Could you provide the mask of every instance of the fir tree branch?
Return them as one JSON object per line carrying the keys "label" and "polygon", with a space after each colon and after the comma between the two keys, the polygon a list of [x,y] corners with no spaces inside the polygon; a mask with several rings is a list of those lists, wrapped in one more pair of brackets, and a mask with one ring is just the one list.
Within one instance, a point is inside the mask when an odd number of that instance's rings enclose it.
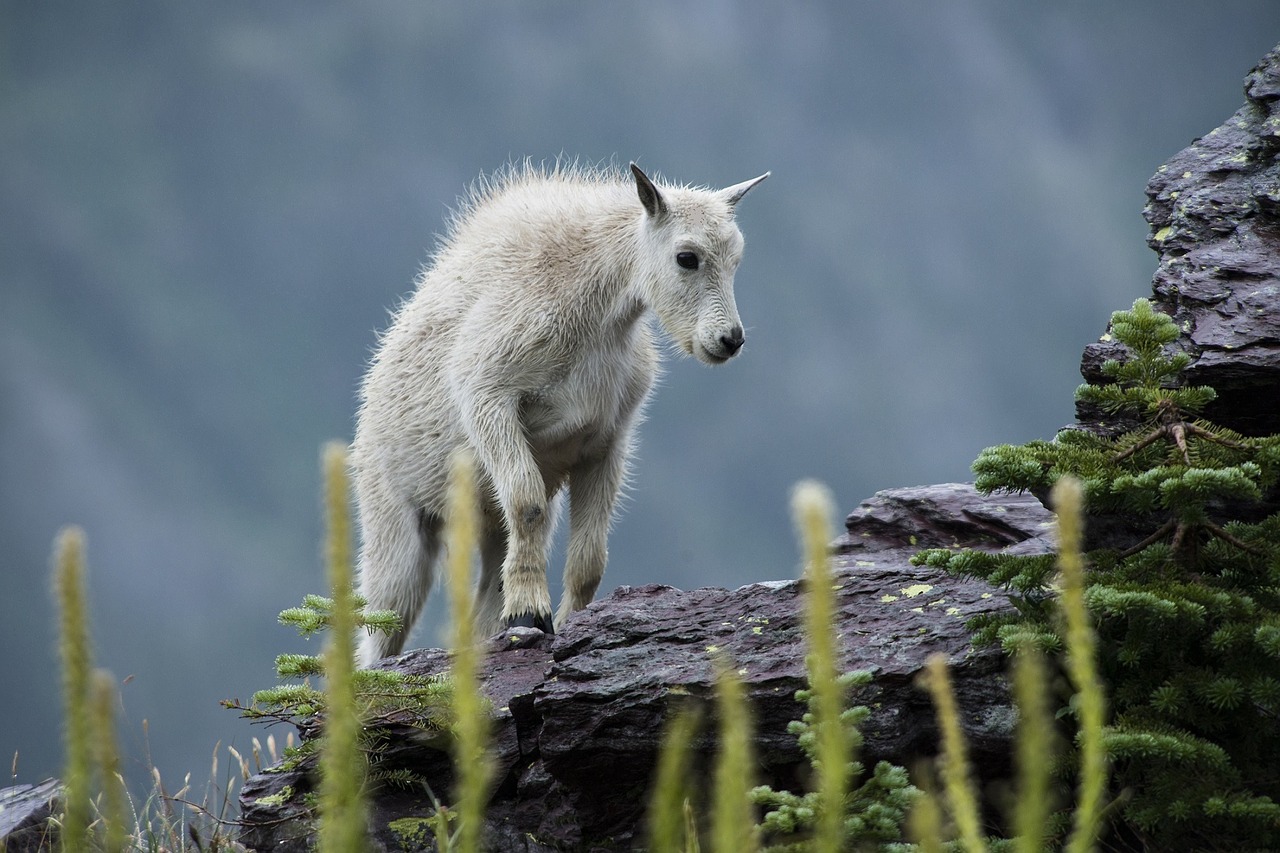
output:
{"label": "fir tree branch", "polygon": [[1119,558],[1126,559],[1144,550],[1151,545],[1162,539],[1177,527],[1177,519],[1171,518],[1150,535],[1138,543],[1122,552]]}
{"label": "fir tree branch", "polygon": [[1227,439],[1193,423],[1185,423],[1184,426],[1189,433],[1197,437],[1210,441],[1226,448],[1243,452],[1253,449],[1247,444]]}
{"label": "fir tree branch", "polygon": [[1257,556],[1264,556],[1265,552],[1263,550],[1243,541],[1231,534],[1222,527],[1210,521],[1206,520],[1201,524],[1211,533],[1231,545],[1247,553]]}
{"label": "fir tree branch", "polygon": [[1151,432],[1136,444],[1124,451],[1113,456],[1111,460],[1113,464],[1117,464],[1134,455],[1162,438],[1168,437],[1168,429],[1167,425],[1164,425]]}
{"label": "fir tree branch", "polygon": [[1188,467],[1192,467],[1189,448],[1187,442],[1187,424],[1181,421],[1166,426],[1170,436],[1182,454],[1183,460]]}

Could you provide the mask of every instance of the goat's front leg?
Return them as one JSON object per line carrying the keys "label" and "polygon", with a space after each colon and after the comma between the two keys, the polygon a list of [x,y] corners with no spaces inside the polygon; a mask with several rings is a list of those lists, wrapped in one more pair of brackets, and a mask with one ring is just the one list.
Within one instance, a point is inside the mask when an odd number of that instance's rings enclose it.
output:
{"label": "goat's front leg", "polygon": [[614,441],[601,456],[582,461],[569,472],[570,528],[564,576],[564,590],[556,622],[561,625],[571,612],[581,609],[591,602],[603,576],[607,561],[607,537],[615,502],[626,473],[625,442]]}
{"label": "goat's front leg", "polygon": [[480,464],[493,485],[497,502],[503,514],[508,535],[506,553],[501,572],[503,599],[502,617],[507,626],[524,625],[553,633],[546,567],[551,521],[545,485],[519,421],[518,404],[514,395],[471,393],[470,404],[462,407],[464,424]]}

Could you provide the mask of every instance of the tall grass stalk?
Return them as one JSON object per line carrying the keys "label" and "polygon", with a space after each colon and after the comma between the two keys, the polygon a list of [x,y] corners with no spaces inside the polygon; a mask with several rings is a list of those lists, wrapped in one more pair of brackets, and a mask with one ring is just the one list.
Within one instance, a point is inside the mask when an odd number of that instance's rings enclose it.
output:
{"label": "tall grass stalk", "polygon": [[921,785],[922,793],[917,799],[909,815],[908,828],[910,835],[916,843],[919,853],[943,853],[943,817],[942,810],[929,768],[925,766],[918,769],[916,776]]}
{"label": "tall grass stalk", "polygon": [[[685,840],[684,853],[701,853],[697,818],[691,800],[687,797],[683,803],[683,811],[685,831]],[[655,848],[653,853],[660,853]]]}
{"label": "tall grass stalk", "polygon": [[679,851],[687,848],[688,841],[685,822],[684,804],[689,802],[691,765],[690,745],[697,725],[697,715],[691,708],[683,708],[675,714],[664,735],[650,798],[648,814],[648,849],[654,851]]}
{"label": "tall grass stalk", "polygon": [[331,631],[324,657],[326,704],[325,725],[320,757],[319,846],[320,853],[355,853],[366,849],[365,758],[359,742],[362,726],[355,690],[355,634],[357,627],[354,596],[347,450],[342,444],[334,442],[325,447],[323,457],[326,528],[326,560],[333,601]]}
{"label": "tall grass stalk", "polygon": [[57,536],[53,560],[54,590],[59,612],[59,650],[62,667],[62,685],[64,713],[65,787],[65,807],[59,834],[61,849],[67,853],[78,853],[88,850],[91,813],[91,792],[93,761],[91,738],[90,684],[91,656],[85,585],[84,533],[79,527],[63,528]]}
{"label": "tall grass stalk", "polygon": [[834,503],[829,491],[816,481],[801,481],[792,492],[792,513],[803,551],[807,584],[806,633],[809,651],[807,658],[809,688],[814,698],[814,730],[817,743],[817,789],[820,794],[820,805],[812,847],[813,853],[840,853],[844,831],[844,802],[849,780],[849,746],[842,721],[843,691],[837,678],[834,582],[830,563],[829,544]]}
{"label": "tall grass stalk", "polygon": [[1018,722],[1016,738],[1017,796],[1014,819],[1016,853],[1041,853],[1045,848],[1045,838],[1050,810],[1050,758],[1052,751],[1053,722],[1049,706],[1048,676],[1042,654],[1029,642],[1017,654],[1013,662],[1013,684],[1018,713]]}
{"label": "tall grass stalk", "polygon": [[101,812],[104,825],[104,853],[123,853],[129,845],[127,795],[120,769],[120,760],[116,733],[114,708],[117,697],[115,682],[109,672],[99,669],[94,671],[92,681],[93,736],[96,743],[96,762],[102,789]]}
{"label": "tall grass stalk", "polygon": [[474,637],[475,603],[471,580],[473,555],[478,544],[478,511],[474,460],[469,453],[458,453],[452,461],[445,540],[452,635],[452,675],[456,721],[455,764],[458,782],[455,805],[459,823],[456,849],[461,853],[479,852],[492,767],[487,751],[490,716],[480,688],[478,675],[481,664],[481,652]]}
{"label": "tall grass stalk", "polygon": [[714,799],[712,821],[712,853],[757,853],[758,842],[754,827],[755,821],[748,795],[754,783],[754,760],[752,750],[750,717],[743,685],[729,658],[723,655],[717,659],[717,710],[719,717],[719,750],[714,771]]}
{"label": "tall grass stalk", "polygon": [[1096,666],[1097,640],[1090,623],[1085,602],[1085,571],[1082,550],[1083,528],[1083,493],[1080,481],[1072,477],[1062,477],[1054,485],[1051,498],[1057,516],[1059,536],[1059,564],[1062,576],[1061,602],[1066,625],[1066,669],[1077,692],[1078,740],[1081,759],[1079,784],[1072,831],[1065,849],[1070,853],[1083,853],[1092,849],[1099,832],[1108,768],[1103,732],[1106,710],[1104,691]]}
{"label": "tall grass stalk", "polygon": [[959,714],[951,684],[945,655],[938,653],[929,658],[922,680],[932,696],[941,737],[940,767],[943,784],[960,837],[961,846],[971,853],[978,853],[987,849],[980,827],[980,819],[977,800],[972,783],[967,753],[967,745],[961,728]]}

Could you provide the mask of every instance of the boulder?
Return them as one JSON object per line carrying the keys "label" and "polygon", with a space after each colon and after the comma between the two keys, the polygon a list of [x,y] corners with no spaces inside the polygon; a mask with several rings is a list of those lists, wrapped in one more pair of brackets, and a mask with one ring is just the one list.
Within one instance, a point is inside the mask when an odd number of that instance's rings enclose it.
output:
{"label": "boulder", "polygon": [[56,835],[50,823],[50,817],[62,810],[62,784],[56,780],[51,779],[37,784],[23,784],[0,789],[0,849],[8,853],[33,853],[55,849]]}

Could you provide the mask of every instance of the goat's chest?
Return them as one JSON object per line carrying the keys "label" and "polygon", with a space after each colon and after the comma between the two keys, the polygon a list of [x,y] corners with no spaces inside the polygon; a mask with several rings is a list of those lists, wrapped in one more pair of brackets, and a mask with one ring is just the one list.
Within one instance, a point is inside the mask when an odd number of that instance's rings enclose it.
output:
{"label": "goat's chest", "polygon": [[637,368],[635,361],[622,352],[594,352],[555,373],[549,382],[524,396],[521,402],[521,418],[525,433],[545,475],[554,477],[565,472],[583,458],[596,455],[604,450],[631,416],[636,404],[630,398]]}

